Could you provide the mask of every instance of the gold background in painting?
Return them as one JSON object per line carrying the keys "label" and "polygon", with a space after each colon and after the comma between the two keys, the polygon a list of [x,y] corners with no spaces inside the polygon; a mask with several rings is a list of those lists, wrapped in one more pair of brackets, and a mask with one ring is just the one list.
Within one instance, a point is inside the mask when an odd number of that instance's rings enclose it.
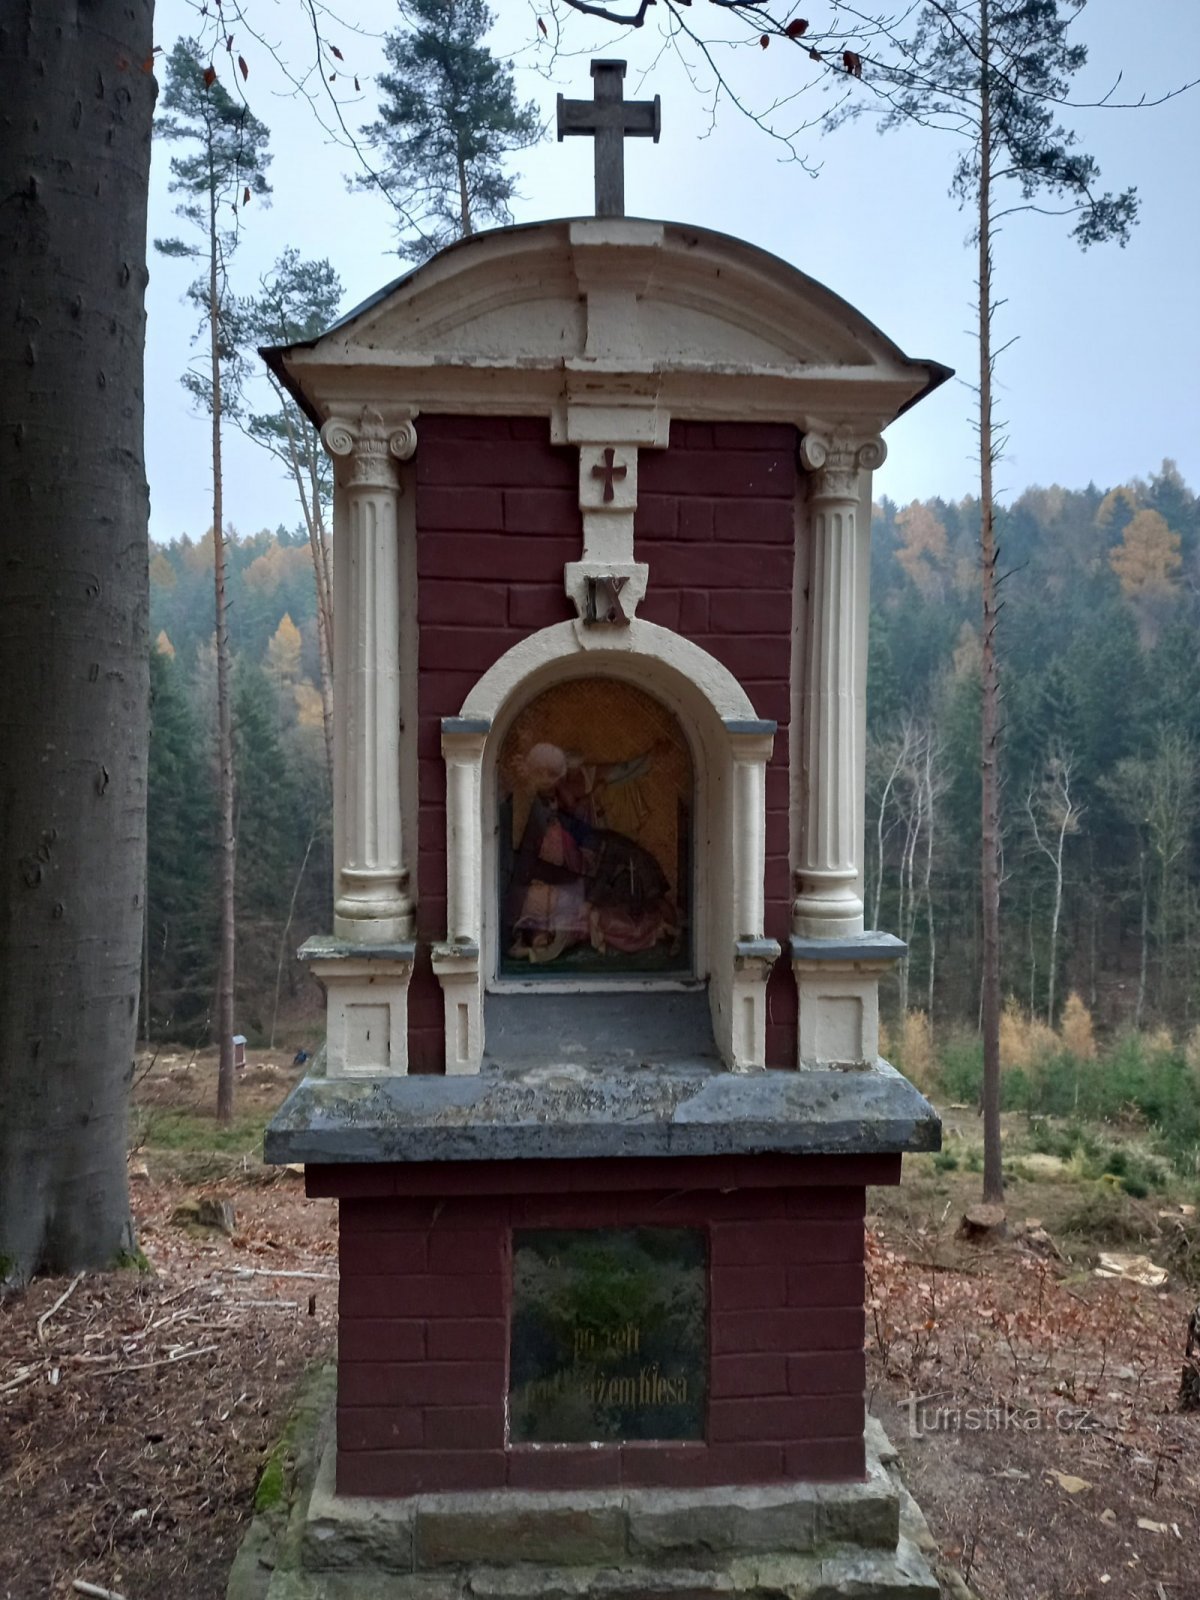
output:
{"label": "gold background in painting", "polygon": [[[692,761],[678,721],[666,707],[640,689],[616,679],[590,678],[567,681],[543,692],[518,714],[506,737],[498,765],[501,800],[511,794],[513,803],[513,849],[520,847],[533,793],[523,773],[525,758],[534,745],[548,742],[588,766],[626,763],[652,752],[653,757],[646,774],[608,789],[604,796],[605,826],[630,837],[654,855],[670,885],[673,896],[679,900],[679,835],[680,801],[690,828],[693,784]],[[683,900],[690,900],[689,886],[684,884]]]}

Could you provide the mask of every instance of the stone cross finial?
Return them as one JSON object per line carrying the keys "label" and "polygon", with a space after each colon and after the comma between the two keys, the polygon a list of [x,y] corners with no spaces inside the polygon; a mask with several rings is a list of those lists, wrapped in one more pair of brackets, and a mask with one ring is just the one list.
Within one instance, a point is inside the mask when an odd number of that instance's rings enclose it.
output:
{"label": "stone cross finial", "polygon": [[661,127],[660,97],[656,95],[653,101],[627,102],[623,100],[623,81],[627,63],[620,60],[592,60],[591,71],[594,82],[593,101],[567,100],[560,93],[557,102],[557,135],[560,143],[567,135],[595,136],[595,215],[602,217],[624,217],[623,141],[625,137],[651,137],[658,143]]}

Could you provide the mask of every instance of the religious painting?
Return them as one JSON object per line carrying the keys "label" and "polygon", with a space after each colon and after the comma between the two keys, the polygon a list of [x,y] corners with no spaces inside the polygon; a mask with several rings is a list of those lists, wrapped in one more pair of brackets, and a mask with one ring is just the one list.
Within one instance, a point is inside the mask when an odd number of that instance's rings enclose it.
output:
{"label": "religious painting", "polygon": [[563,1443],[703,1439],[708,1383],[708,1280],[706,1240],[702,1229],[631,1227],[582,1230],[516,1230],[513,1235],[513,1285],[510,1339],[509,1437],[511,1443]]}
{"label": "religious painting", "polygon": [[504,742],[498,763],[500,943],[500,976],[688,975],[691,969],[690,912],[692,861],[693,770],[689,749],[674,715],[648,693],[616,679],[588,678],[561,683],[537,696],[516,718]]}

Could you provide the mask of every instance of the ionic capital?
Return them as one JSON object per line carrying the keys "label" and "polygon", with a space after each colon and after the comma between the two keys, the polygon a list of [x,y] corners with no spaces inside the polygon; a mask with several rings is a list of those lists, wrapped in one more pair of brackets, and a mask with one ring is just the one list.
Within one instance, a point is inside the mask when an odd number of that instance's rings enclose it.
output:
{"label": "ionic capital", "polygon": [[341,476],[345,487],[375,489],[394,489],[397,485],[394,462],[409,460],[415,452],[417,441],[415,425],[409,417],[398,424],[386,422],[378,411],[366,406],[355,422],[334,415],[326,421],[320,431],[321,442],[329,455],[342,463]]}
{"label": "ionic capital", "polygon": [[806,432],[800,444],[800,461],[809,476],[810,501],[856,501],[860,494],[860,472],[877,470],[886,458],[886,445],[881,437],[855,435],[837,429],[828,433]]}

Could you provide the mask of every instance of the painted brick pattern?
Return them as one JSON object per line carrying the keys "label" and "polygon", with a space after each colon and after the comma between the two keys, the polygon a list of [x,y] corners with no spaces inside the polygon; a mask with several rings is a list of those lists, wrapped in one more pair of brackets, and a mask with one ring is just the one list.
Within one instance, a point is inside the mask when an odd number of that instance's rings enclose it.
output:
{"label": "painted brick pattern", "polygon": [[[394,1496],[436,1490],[514,1487],[684,1486],[785,1481],[789,1478],[854,1479],[863,1475],[863,1188],[857,1184],[680,1189],[673,1163],[642,1162],[650,1187],[634,1191],[603,1182],[609,1162],[583,1164],[600,1180],[592,1190],[530,1192],[521,1181],[542,1163],[508,1164],[506,1193],[403,1194],[412,1168],[375,1168],[385,1192],[363,1195],[365,1173],[344,1167],[331,1187],[342,1193],[337,1483],[342,1493]],[[508,1448],[505,1437],[511,1228],[626,1226],[649,1218],[658,1226],[702,1227],[708,1231],[710,1270],[710,1392],[705,1443]],[[713,1162],[709,1180],[728,1178],[727,1163]],[[843,1176],[855,1180],[857,1164],[846,1163]]]}
{"label": "painted brick pattern", "polygon": [[[471,686],[497,658],[529,632],[570,617],[561,571],[581,550],[576,451],[552,447],[546,420],[423,416],[415,465],[419,600],[419,696],[418,959],[410,991],[410,1060],[413,1071],[441,1071],[445,1063],[441,991],[429,965],[428,946],[446,934],[444,769],[440,753],[440,718],[458,713]],[[772,424],[687,424],[673,425],[667,451],[641,451],[635,553],[651,567],[649,589],[638,615],[687,634],[724,663],[744,684],[759,714],[780,724],[767,784],[766,931],[785,946],[790,925],[787,748],[796,449],[795,429]],[[768,1064],[792,1067],[796,1054],[796,993],[786,959],[768,983]]]}
{"label": "painted brick pattern", "polygon": [[445,773],[440,744],[441,717],[456,715],[473,683],[505,652],[530,632],[573,615],[563,589],[562,568],[580,552],[580,523],[577,499],[577,451],[552,448],[546,420],[425,416],[419,423],[420,444],[415,458],[419,628],[418,775],[419,779],[417,961],[409,993],[410,1070],[435,1073],[444,1069],[444,1013],[440,987],[429,963],[429,945],[446,934]]}
{"label": "painted brick pattern", "polygon": [[[640,453],[635,555],[650,564],[651,579],[639,616],[686,633],[733,672],[746,689],[759,716],[778,722],[773,758],[768,770],[765,899],[765,932],[787,950],[791,898],[788,813],[788,748],[797,435],[793,428],[781,425],[674,423],[667,452]],[[767,1063],[773,1067],[795,1066],[797,1046],[797,996],[786,955],[768,983]]]}

